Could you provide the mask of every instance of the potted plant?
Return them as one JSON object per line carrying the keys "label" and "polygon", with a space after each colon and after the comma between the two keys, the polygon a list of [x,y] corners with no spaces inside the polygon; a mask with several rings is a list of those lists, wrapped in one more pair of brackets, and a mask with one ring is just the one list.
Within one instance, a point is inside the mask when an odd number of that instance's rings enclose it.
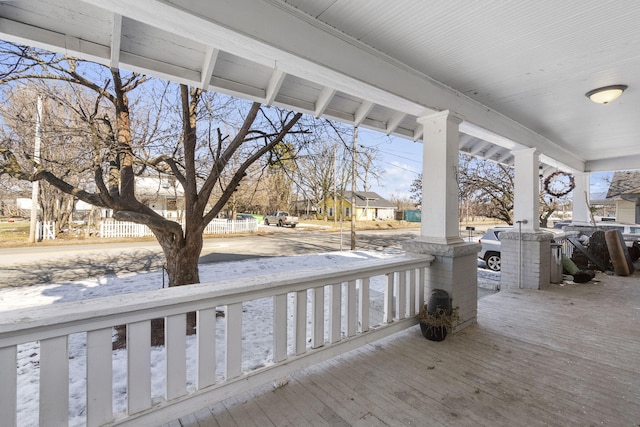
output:
{"label": "potted plant", "polygon": [[453,308],[448,312],[441,308],[437,308],[432,315],[427,309],[427,305],[425,305],[417,316],[420,322],[420,327],[424,337],[432,341],[441,341],[445,339],[448,333],[452,331],[455,326],[460,323],[461,319],[458,313],[458,307]]}
{"label": "potted plant", "polygon": [[418,314],[421,330],[425,338],[434,341],[440,341],[444,340],[448,332],[459,323],[461,319],[458,313],[458,307],[451,308],[451,300],[448,293],[444,290],[440,289],[434,289],[431,294],[427,303]]}

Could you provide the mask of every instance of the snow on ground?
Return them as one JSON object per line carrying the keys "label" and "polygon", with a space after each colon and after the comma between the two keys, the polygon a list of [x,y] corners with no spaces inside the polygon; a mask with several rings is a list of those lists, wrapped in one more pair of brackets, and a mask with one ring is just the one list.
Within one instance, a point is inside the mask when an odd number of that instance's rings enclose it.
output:
{"label": "snow on ground", "polygon": [[[158,289],[162,287],[162,271],[144,273],[116,275],[71,282],[43,284],[26,287],[0,289],[0,310],[4,311],[80,300],[110,295]],[[392,257],[402,254],[397,249],[381,252],[337,252],[289,257],[263,258],[232,262],[200,265],[200,282],[219,281],[227,279],[317,267],[330,269],[334,266],[366,260]],[[243,322],[243,370],[250,370],[271,363],[272,331],[272,313],[271,298],[245,302],[242,312],[251,313],[251,319]],[[18,346],[18,426],[38,426],[39,343],[34,342]],[[85,425],[86,421],[84,390],[86,386],[86,334],[75,334],[69,337],[70,377],[69,389],[70,401],[69,426]],[[113,406],[116,413],[123,413],[126,409],[126,350],[115,350],[113,354]],[[165,359],[163,347],[153,347],[151,356],[152,366],[152,399],[162,398],[164,387],[164,369]],[[195,336],[188,336],[187,343],[188,388],[193,389],[195,382]],[[224,318],[219,318],[217,324],[217,349],[223,349],[224,329]],[[371,280],[372,299],[384,286],[383,276]],[[223,378],[222,363],[218,364],[217,376]],[[224,352],[217,355],[219,362],[224,361]]]}

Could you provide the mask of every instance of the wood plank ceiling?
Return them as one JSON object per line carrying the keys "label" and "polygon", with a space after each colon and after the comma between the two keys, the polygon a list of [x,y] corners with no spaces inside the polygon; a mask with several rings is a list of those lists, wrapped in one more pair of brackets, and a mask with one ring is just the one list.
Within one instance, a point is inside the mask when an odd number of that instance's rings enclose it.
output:
{"label": "wood plank ceiling", "polygon": [[[640,4],[632,0],[542,0],[535,2],[499,0],[476,2],[461,0],[228,0],[201,2],[186,0],[138,0],[129,3],[116,0],[22,0],[0,2],[0,38],[44,48],[108,64],[348,123],[419,141],[423,132],[415,119],[447,108],[462,116],[460,150],[499,162],[512,163],[512,149],[535,147],[542,152],[545,165],[576,171],[640,168],[640,121],[636,118],[640,109],[640,46]],[[584,95],[589,89],[612,84],[625,84],[630,87],[619,100],[607,105],[592,104]]]}

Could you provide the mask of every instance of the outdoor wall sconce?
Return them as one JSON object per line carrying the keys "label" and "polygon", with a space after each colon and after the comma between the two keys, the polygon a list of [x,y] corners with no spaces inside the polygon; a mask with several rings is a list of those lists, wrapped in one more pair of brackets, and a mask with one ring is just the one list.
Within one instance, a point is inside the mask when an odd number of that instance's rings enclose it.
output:
{"label": "outdoor wall sconce", "polygon": [[627,89],[627,85],[613,85],[595,89],[590,91],[585,94],[590,100],[596,103],[606,104],[615,100]]}

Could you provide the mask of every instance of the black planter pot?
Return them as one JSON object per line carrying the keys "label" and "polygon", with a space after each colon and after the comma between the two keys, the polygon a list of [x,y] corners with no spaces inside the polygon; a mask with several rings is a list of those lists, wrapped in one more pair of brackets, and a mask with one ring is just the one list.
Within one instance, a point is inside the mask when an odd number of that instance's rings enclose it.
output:
{"label": "black planter pot", "polygon": [[441,325],[437,326],[432,325],[425,322],[420,322],[420,326],[423,336],[427,339],[433,341],[441,341],[445,339],[447,334],[447,328]]}
{"label": "black planter pot", "polygon": [[434,316],[438,314],[443,314],[447,315],[451,314],[451,301],[448,292],[444,290],[440,289],[433,289],[430,294],[427,304],[427,310],[428,314]]}
{"label": "black planter pot", "polygon": [[[427,314],[426,319],[421,320],[420,325],[423,336],[427,339],[433,341],[441,341],[445,339],[447,334],[447,327],[443,324],[443,320],[440,319],[441,316],[449,316],[451,313],[451,300],[447,291],[440,289],[434,289],[431,292],[425,308],[426,314]],[[429,322],[425,320],[429,318]]]}

